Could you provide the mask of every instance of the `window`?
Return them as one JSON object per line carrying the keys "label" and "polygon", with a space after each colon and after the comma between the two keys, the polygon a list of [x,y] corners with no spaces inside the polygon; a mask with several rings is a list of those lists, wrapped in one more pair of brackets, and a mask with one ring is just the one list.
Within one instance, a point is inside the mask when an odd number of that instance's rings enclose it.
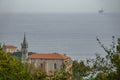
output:
{"label": "window", "polygon": [[40,67],[43,68],[43,64],[41,62]]}
{"label": "window", "polygon": [[54,69],[57,69],[57,64],[55,62],[54,67]]}

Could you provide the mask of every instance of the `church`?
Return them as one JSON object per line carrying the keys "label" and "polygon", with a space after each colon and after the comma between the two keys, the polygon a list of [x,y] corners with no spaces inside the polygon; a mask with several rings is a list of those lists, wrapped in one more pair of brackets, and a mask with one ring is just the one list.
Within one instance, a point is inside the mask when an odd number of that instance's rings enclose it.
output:
{"label": "church", "polygon": [[22,44],[21,42],[21,46],[22,58],[21,56],[22,63],[30,63],[34,65],[36,69],[40,69],[46,73],[48,75],[53,75],[56,70],[60,70],[61,66],[64,65],[65,65],[65,70],[70,73],[72,73],[71,66],[72,68],[72,61],[70,57],[64,54],[54,53],[35,53],[28,56],[28,45],[25,34],[24,33],[24,38]]}

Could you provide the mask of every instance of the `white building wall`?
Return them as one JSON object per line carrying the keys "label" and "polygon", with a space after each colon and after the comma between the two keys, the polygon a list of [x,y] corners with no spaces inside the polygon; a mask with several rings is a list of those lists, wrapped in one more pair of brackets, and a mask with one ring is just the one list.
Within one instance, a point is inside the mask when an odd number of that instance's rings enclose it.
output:
{"label": "white building wall", "polygon": [[[45,65],[44,66],[45,72],[47,73],[51,73],[49,72],[54,73],[54,71],[59,70],[61,67],[64,61],[65,60],[61,60],[51,59],[29,59],[29,62],[35,65],[36,68],[40,68],[41,64]],[[54,70],[54,65],[55,63],[57,68],[55,69]]]}
{"label": "white building wall", "polygon": [[17,52],[17,48],[4,48],[3,51],[6,52],[11,52],[9,53]]}

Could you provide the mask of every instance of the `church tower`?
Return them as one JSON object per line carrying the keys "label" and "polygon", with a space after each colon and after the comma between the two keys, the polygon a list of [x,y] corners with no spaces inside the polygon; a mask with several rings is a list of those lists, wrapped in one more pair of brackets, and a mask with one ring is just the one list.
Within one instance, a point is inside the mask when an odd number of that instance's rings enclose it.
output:
{"label": "church tower", "polygon": [[26,63],[28,58],[28,44],[26,40],[26,36],[24,32],[24,36],[23,43],[21,43],[21,48],[22,56],[21,61],[22,59],[22,63]]}

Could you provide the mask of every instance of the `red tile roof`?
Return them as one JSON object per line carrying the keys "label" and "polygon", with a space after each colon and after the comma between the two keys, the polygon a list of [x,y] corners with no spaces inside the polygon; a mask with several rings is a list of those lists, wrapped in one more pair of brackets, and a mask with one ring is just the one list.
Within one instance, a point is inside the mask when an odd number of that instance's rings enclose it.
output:
{"label": "red tile roof", "polygon": [[43,54],[39,53],[41,54],[35,54],[29,55],[29,58],[34,58],[47,59],[60,59],[64,60],[70,58],[69,56],[68,58],[68,56],[56,53],[50,53],[52,54],[48,53],[50,54],[45,54],[41,53]]}
{"label": "red tile roof", "polygon": [[6,48],[18,48],[16,46],[10,45],[5,45]]}

